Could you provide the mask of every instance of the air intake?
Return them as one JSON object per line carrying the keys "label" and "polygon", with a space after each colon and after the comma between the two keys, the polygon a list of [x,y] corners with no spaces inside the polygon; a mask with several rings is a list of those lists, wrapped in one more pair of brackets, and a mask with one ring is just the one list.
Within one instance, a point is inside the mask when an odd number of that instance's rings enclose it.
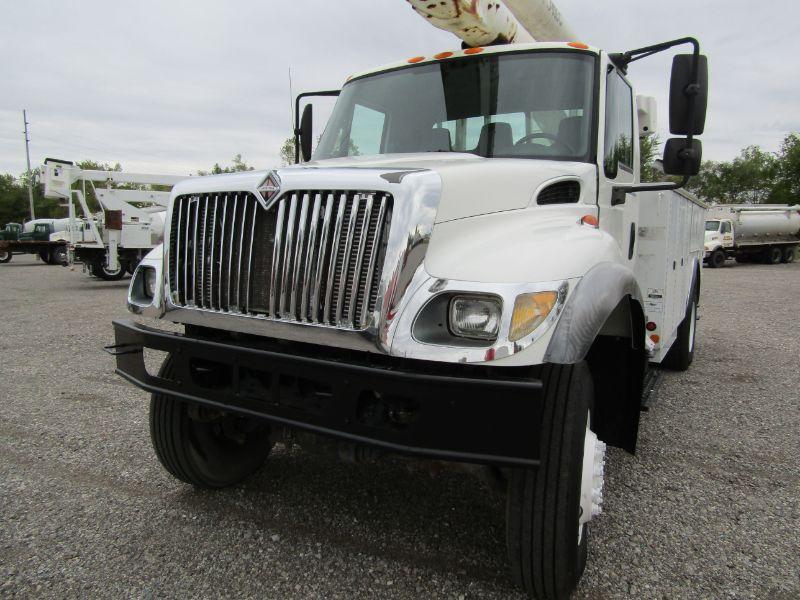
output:
{"label": "air intake", "polygon": [[569,181],[562,181],[551,185],[540,191],[537,197],[537,205],[543,205],[577,203],[580,196],[580,182],[571,180]]}

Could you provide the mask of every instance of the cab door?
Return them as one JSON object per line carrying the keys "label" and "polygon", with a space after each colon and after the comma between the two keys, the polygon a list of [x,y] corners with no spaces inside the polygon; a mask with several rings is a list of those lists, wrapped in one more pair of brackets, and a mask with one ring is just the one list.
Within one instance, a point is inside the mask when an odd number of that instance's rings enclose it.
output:
{"label": "cab door", "polygon": [[606,59],[603,63],[601,89],[600,138],[598,147],[599,195],[598,199],[600,228],[607,232],[618,242],[622,262],[634,270],[637,251],[636,241],[639,206],[636,192],[614,199],[613,187],[639,182],[638,137],[638,128],[633,89],[621,72]]}
{"label": "cab door", "polygon": [[732,248],[734,245],[734,238],[732,222],[729,220],[725,220],[721,222],[720,231],[722,238],[722,244],[723,248]]}

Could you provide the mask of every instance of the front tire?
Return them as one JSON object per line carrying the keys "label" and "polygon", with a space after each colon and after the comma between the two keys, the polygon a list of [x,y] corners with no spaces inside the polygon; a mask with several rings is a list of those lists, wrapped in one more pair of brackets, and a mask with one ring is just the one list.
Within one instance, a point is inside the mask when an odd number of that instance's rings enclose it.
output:
{"label": "front tire", "polygon": [[[265,422],[234,415],[196,405],[191,405],[166,395],[152,394],[150,408],[150,427],[152,444],[158,459],[167,471],[179,480],[201,488],[215,489],[229,486],[239,482],[257,470],[264,462],[271,449],[269,438],[269,427]],[[172,360],[168,355],[159,372],[159,376],[168,379],[174,378],[174,366]]]}
{"label": "front tire", "polygon": [[[542,599],[568,598],[577,585],[585,567],[588,549],[588,524],[581,524],[582,503],[581,498],[586,440],[595,435],[588,430],[593,400],[593,382],[587,365],[582,362],[574,365],[546,365],[543,372],[544,402],[541,429],[541,464],[538,469],[513,469],[509,479],[507,505],[507,546],[513,579],[533,598]],[[591,460],[595,459],[593,450]]]}
{"label": "front tire", "polygon": [[708,263],[709,267],[714,268],[718,268],[723,267],[726,259],[724,251],[720,249],[716,249],[718,250],[714,250],[709,258]]}

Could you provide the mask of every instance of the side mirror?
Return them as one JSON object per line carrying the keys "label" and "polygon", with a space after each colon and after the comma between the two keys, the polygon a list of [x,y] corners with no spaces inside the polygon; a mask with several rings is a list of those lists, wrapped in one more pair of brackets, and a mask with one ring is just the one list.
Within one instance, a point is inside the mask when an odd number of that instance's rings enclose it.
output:
{"label": "side mirror", "polygon": [[669,175],[690,176],[694,176],[698,174],[700,170],[702,158],[702,143],[696,139],[689,145],[687,139],[681,138],[671,138],[666,142],[663,162],[664,172]]}
{"label": "side mirror", "polygon": [[703,133],[705,124],[708,98],[708,64],[706,55],[698,55],[696,85],[693,80],[695,63],[693,54],[679,54],[674,57],[672,67],[669,108],[670,118],[670,132],[674,135],[699,135]]}
{"label": "side mirror", "polygon": [[300,133],[299,131],[301,153],[303,161],[306,162],[311,159],[313,121],[313,110],[311,104],[307,104],[304,108],[301,120]]}

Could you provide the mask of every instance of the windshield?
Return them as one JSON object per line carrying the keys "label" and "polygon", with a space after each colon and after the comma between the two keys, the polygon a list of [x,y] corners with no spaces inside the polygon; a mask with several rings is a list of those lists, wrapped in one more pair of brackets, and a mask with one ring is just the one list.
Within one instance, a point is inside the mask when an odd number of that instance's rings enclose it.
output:
{"label": "windshield", "polygon": [[313,159],[392,153],[443,152],[466,152],[488,157],[538,158],[589,161],[592,154],[591,140],[594,86],[594,56],[571,52],[534,51],[510,54],[490,54],[439,62],[377,74],[353,81],[345,85]]}
{"label": "windshield", "polygon": [[705,231],[712,232],[717,232],[719,229],[720,221],[706,221],[705,230]]}

